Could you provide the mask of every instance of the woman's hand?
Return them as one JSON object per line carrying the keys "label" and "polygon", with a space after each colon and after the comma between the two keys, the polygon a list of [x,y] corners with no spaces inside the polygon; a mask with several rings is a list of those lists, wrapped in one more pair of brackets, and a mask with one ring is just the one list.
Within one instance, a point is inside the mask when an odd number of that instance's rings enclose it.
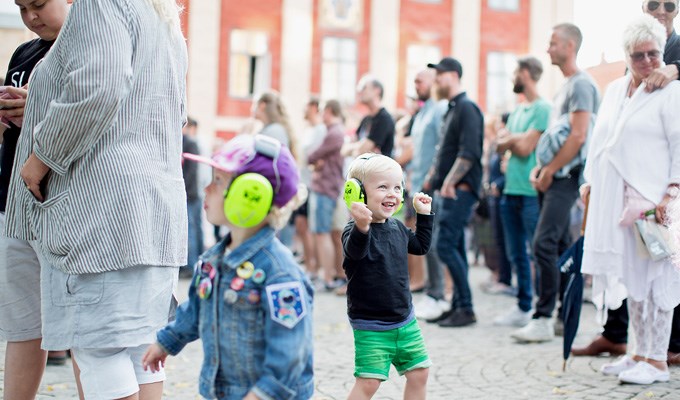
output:
{"label": "woman's hand", "polygon": [[26,187],[38,201],[44,201],[43,195],[40,190],[40,184],[50,170],[50,168],[37,157],[35,153],[31,153],[21,170],[20,175]]}
{"label": "woman's hand", "polygon": [[665,225],[668,221],[668,207],[669,203],[674,199],[668,195],[665,195],[659,204],[655,207],[655,218],[657,223]]}
{"label": "woman's hand", "polygon": [[586,200],[590,192],[591,186],[589,183],[585,183],[580,186],[579,191],[580,197],[583,202],[586,203]]}
{"label": "woman's hand", "polygon": [[415,213],[428,215],[431,214],[431,207],[432,199],[429,195],[419,192],[414,196],[413,201],[413,205],[416,211]]}
{"label": "woman's hand", "polygon": [[160,369],[164,367],[166,359],[168,355],[157,343],[155,343],[149,346],[142,359],[142,364],[145,371],[149,368],[153,373],[160,371]]}

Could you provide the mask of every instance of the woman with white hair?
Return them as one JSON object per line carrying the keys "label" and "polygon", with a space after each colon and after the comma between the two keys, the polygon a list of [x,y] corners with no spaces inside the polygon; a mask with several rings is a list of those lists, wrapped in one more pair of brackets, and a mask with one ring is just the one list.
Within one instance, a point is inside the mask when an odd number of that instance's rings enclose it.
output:
{"label": "woman with white hair", "polygon": [[680,82],[674,81],[664,88],[650,93],[645,90],[644,78],[661,65],[666,37],[664,26],[646,14],[629,25],[624,32],[624,47],[629,74],[611,83],[603,99],[590,143],[584,176],[587,182],[582,188],[582,196],[591,195],[584,245],[583,272],[593,275],[593,297],[598,307],[618,308],[624,298],[628,297],[628,306],[636,347],[632,354],[602,367],[602,372],[607,375],[617,375],[621,382],[644,384],[670,380],[666,361],[674,307],[680,303],[680,271],[673,266],[670,259],[654,261],[636,245],[634,221],[644,211],[655,209],[656,220],[660,223],[666,222],[668,203],[678,195],[680,182],[680,126],[677,122],[677,111],[680,107]]}
{"label": "woman with white hair", "polygon": [[54,350],[69,348],[78,364],[85,399],[161,399],[163,375],[144,372],[140,360],[147,346],[155,341],[155,332],[168,322],[179,267],[186,263],[186,200],[181,168],[182,126],[185,119],[185,78],[187,67],[186,49],[174,0],[79,0],[73,3],[69,16],[50,52],[34,70],[10,185],[6,229],[9,236],[25,240],[38,240],[46,263],[41,272],[43,349]]}

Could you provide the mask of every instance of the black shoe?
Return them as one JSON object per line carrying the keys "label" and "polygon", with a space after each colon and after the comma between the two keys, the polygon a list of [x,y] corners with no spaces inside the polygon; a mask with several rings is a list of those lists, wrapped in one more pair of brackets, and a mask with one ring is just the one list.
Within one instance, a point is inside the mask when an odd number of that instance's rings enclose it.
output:
{"label": "black shoe", "polygon": [[427,319],[426,318],[426,322],[431,323],[436,323],[449,317],[454,313],[454,310],[450,310],[441,314],[441,315],[435,318]]}
{"label": "black shoe", "polygon": [[462,327],[471,325],[476,323],[476,315],[471,311],[458,310],[452,314],[448,317],[439,321],[438,324],[441,327]]}

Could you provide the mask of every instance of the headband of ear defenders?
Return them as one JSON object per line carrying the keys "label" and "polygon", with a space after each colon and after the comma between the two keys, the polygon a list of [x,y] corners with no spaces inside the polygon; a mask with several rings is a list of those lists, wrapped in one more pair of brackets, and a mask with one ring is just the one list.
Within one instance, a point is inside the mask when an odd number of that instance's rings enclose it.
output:
{"label": "headband of ear defenders", "polygon": [[247,172],[235,177],[225,192],[225,198],[223,206],[225,215],[228,221],[235,226],[245,228],[253,227],[259,224],[266,218],[273,203],[274,197],[280,188],[281,182],[277,164],[281,146],[275,139],[259,135],[254,142],[254,151],[252,155],[243,165],[247,165],[259,154],[271,159],[276,181],[275,188],[266,177],[260,174],[252,172]]}

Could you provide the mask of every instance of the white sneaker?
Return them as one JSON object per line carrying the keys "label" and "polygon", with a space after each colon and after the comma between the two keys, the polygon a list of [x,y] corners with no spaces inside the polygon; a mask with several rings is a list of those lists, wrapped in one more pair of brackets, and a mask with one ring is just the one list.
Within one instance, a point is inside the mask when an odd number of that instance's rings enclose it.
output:
{"label": "white sneaker", "polygon": [[636,363],[634,367],[622,372],[618,376],[619,380],[624,383],[628,383],[648,385],[658,381],[659,382],[668,382],[670,375],[668,370],[664,371],[658,369],[645,361],[641,361]]}
{"label": "white sneaker", "polygon": [[638,363],[627,355],[623,355],[613,362],[604,364],[601,366],[600,371],[605,375],[618,375],[623,372],[632,369]]}
{"label": "white sneaker", "polygon": [[503,326],[524,327],[530,322],[532,314],[531,311],[522,311],[519,307],[515,307],[508,313],[497,317],[493,320],[493,324],[497,326]]}
{"label": "white sneaker", "polygon": [[416,318],[421,319],[435,319],[441,316],[445,312],[449,311],[450,307],[450,303],[444,300],[437,300],[430,296],[425,295],[423,299],[414,306],[415,310],[415,314]]}
{"label": "white sneaker", "polygon": [[511,333],[511,337],[520,342],[535,342],[537,343],[551,341],[554,337],[554,329],[552,320],[549,318],[540,318],[536,319],[531,319],[528,324],[524,327]]}

